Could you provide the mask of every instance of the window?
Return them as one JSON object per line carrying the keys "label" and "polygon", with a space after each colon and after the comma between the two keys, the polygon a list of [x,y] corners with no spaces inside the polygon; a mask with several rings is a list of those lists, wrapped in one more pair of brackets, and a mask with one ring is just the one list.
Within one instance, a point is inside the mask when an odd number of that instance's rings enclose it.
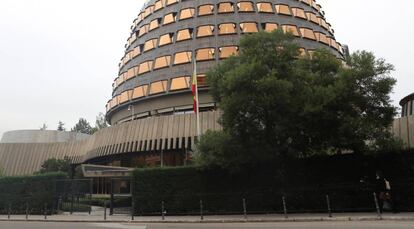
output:
{"label": "window", "polygon": [[178,0],[166,0],[166,6],[168,6],[178,2]]}
{"label": "window", "polygon": [[143,97],[147,95],[148,87],[148,85],[145,85],[141,86],[134,88],[132,96],[132,99],[135,99]]}
{"label": "window", "polygon": [[176,21],[176,17],[177,13],[170,13],[164,16],[163,25],[166,25],[172,23]]}
{"label": "window", "polygon": [[110,107],[112,108],[118,105],[117,100],[118,99],[115,98],[111,99],[110,103]]}
{"label": "window", "polygon": [[159,27],[160,21],[162,19],[155,19],[151,21],[149,25],[149,31],[151,31]]}
{"label": "window", "polygon": [[187,9],[182,9],[180,12],[180,18],[178,19],[182,20],[194,17],[195,11],[195,9],[193,8],[185,8]]}
{"label": "window", "polygon": [[264,2],[260,3],[257,3],[258,12],[265,13],[274,13],[274,10],[272,4],[268,2]]}
{"label": "window", "polygon": [[192,58],[192,52],[188,51],[184,52],[180,52],[175,54],[174,59],[174,63],[175,65],[187,63],[190,63]]}
{"label": "window", "polygon": [[235,34],[236,32],[236,25],[233,23],[223,23],[225,24],[220,24],[219,27],[219,33],[220,35],[229,34]]}
{"label": "window", "polygon": [[291,33],[295,36],[299,37],[299,33],[297,27],[293,25],[282,25],[282,28],[285,33]]}
{"label": "window", "polygon": [[213,36],[214,34],[214,26],[212,25],[205,25],[203,26],[199,26],[197,30],[197,37],[202,37]]}
{"label": "window", "polygon": [[327,45],[329,45],[329,43],[326,35],[320,32],[314,32],[315,34],[316,40],[319,42],[323,43]]}
{"label": "window", "polygon": [[154,12],[160,10],[162,7],[163,9],[163,1],[165,0],[159,0],[155,2],[154,7]]}
{"label": "window", "polygon": [[126,78],[125,80],[129,80],[131,78],[135,77],[138,73],[138,67],[134,67],[132,68],[127,71]]}
{"label": "window", "polygon": [[304,10],[300,8],[292,8],[292,12],[295,17],[301,18],[307,20],[307,18]]}
{"label": "window", "polygon": [[152,14],[154,7],[153,5],[149,6],[148,6],[145,10],[142,15],[143,18],[145,18],[151,14]]}
{"label": "window", "polygon": [[196,60],[199,61],[210,60],[214,60],[215,58],[215,49],[213,48],[205,48],[201,49],[198,49],[196,52]]}
{"label": "window", "polygon": [[184,30],[179,30],[177,33],[177,41],[182,41],[192,39],[193,33],[193,29],[182,29]]}
{"label": "window", "polygon": [[155,39],[153,39],[149,40],[144,43],[144,49],[143,51],[145,52],[151,50],[155,48],[158,40],[156,37]]}
{"label": "window", "polygon": [[240,23],[240,26],[242,33],[253,33],[258,32],[258,30],[257,23],[251,22],[246,22],[244,23]]}
{"label": "window", "polygon": [[241,2],[237,3],[238,11],[241,12],[254,12],[254,6],[252,2],[244,1],[246,2]]}
{"label": "window", "polygon": [[301,33],[303,38],[306,38],[312,40],[316,40],[315,34],[314,33],[312,29],[306,28],[300,28]]}
{"label": "window", "polygon": [[134,42],[135,42],[137,38],[135,33],[134,32],[128,40],[128,45],[130,45]]}
{"label": "window", "polygon": [[140,37],[147,33],[149,28],[149,26],[147,23],[145,26],[144,24],[141,28],[140,26],[139,33],[139,37]]}
{"label": "window", "polygon": [[234,7],[233,3],[229,2],[225,2],[223,3],[219,3],[218,6],[218,13],[230,13],[234,12]]}
{"label": "window", "polygon": [[134,58],[139,55],[141,54],[141,48],[142,47],[138,46],[134,48],[132,52],[132,58]]}
{"label": "window", "polygon": [[139,65],[139,69],[138,74],[143,74],[147,72],[151,71],[152,65],[153,65],[153,61],[147,61],[145,62],[144,62]]}
{"label": "window", "polygon": [[237,55],[239,50],[240,49],[236,46],[227,46],[225,47],[220,47],[219,50],[219,56],[222,60],[222,58],[227,58],[231,56],[232,55]]}
{"label": "window", "polygon": [[319,21],[317,17],[314,13],[310,12],[306,12],[306,17],[307,15],[308,20],[314,23],[319,25]]}
{"label": "window", "polygon": [[263,23],[263,30],[267,31],[265,32],[270,32],[278,29],[278,24],[274,23]]}
{"label": "window", "polygon": [[184,76],[182,77],[173,78],[171,81],[171,83],[170,90],[173,91],[177,90],[188,89],[190,86],[190,77],[188,76]]}
{"label": "window", "polygon": [[121,104],[127,102],[129,99],[128,95],[128,91],[123,91],[125,92],[122,92],[119,99],[119,103]]}
{"label": "window", "polygon": [[167,45],[172,43],[172,39],[174,35],[173,33],[169,33],[167,34],[161,35],[159,39],[159,46],[162,46]]}
{"label": "window", "polygon": [[279,14],[287,15],[291,15],[291,13],[288,5],[278,4],[276,6],[276,12]]}
{"label": "window", "polygon": [[319,25],[326,29],[327,30],[329,30],[329,27],[326,21],[324,21],[326,20],[320,17],[317,17],[317,19],[319,23]]}
{"label": "window", "polygon": [[198,87],[205,87],[207,86],[206,79],[205,80],[206,75],[204,74],[199,74],[198,73],[197,78]]}
{"label": "window", "polygon": [[169,81],[165,80],[162,80],[164,81],[159,81],[151,83],[150,88],[150,95],[161,93],[166,91],[167,89],[167,82]]}
{"label": "window", "polygon": [[210,15],[214,14],[214,5],[203,5],[198,7],[198,15],[201,16]]}
{"label": "window", "polygon": [[302,2],[306,4],[311,6],[312,5],[311,0],[299,0]]}
{"label": "window", "polygon": [[165,68],[163,67],[168,67],[170,65],[171,61],[171,56],[167,55],[168,56],[164,56],[156,58],[154,64],[154,70],[156,69]]}

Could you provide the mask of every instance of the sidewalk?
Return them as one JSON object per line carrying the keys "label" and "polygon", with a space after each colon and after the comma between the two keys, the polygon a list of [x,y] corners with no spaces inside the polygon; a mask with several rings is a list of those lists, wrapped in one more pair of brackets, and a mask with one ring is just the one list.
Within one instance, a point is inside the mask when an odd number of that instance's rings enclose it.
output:
{"label": "sidewalk", "polygon": [[[107,216],[107,220],[105,221],[103,215],[91,215],[78,213],[73,215],[67,214],[49,216],[48,215],[46,221],[42,215],[30,215],[27,221],[56,222],[115,222],[120,223],[124,222],[135,223],[193,223],[197,222],[210,223],[225,223],[248,222],[304,222],[327,221],[373,221],[377,220],[400,221],[414,221],[414,213],[401,213],[397,214],[387,213],[383,214],[381,219],[375,213],[337,213],[330,217],[326,214],[290,214],[287,219],[282,215],[278,214],[260,215],[248,215],[246,220],[243,215],[206,215],[202,221],[199,216],[166,216],[164,221],[161,216],[135,216],[133,221],[131,220],[131,216],[121,215]],[[12,215],[9,221],[26,221],[25,215]],[[8,215],[0,215],[0,221],[8,221]]]}

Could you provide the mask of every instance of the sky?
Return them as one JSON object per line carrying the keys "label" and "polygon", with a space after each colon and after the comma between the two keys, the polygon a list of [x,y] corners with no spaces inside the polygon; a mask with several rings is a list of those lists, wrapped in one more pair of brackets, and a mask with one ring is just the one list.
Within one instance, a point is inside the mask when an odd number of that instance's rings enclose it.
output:
{"label": "sky", "polygon": [[[124,46],[129,35],[131,25],[145,1],[138,0],[0,0],[0,137],[5,131],[25,129],[38,129],[45,123],[49,129],[56,129],[59,121],[63,121],[68,130],[82,117],[93,123],[99,112],[105,112],[105,104],[111,97],[112,83],[118,72],[118,63],[124,52]],[[414,36],[414,21],[411,17],[414,1],[396,0],[392,2],[394,7],[390,7],[389,0],[349,0],[345,1],[331,0],[317,0],[326,13],[326,18],[333,26],[338,41],[349,46],[351,51],[366,50],[374,52],[376,56],[384,58],[396,67],[393,77],[399,80],[392,95],[395,106],[402,97],[414,92],[414,68],[411,60],[414,55],[414,47],[411,42]]]}

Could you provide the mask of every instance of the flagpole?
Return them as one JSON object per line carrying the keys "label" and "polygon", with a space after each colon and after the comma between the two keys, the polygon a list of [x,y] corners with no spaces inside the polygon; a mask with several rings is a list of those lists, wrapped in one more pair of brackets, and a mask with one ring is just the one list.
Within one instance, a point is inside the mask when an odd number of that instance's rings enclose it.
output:
{"label": "flagpole", "polygon": [[199,106],[199,102],[198,85],[197,67],[197,65],[195,55],[194,53],[193,57],[194,65],[194,73],[195,77],[194,77],[196,81],[195,87],[196,105],[196,116],[197,128],[198,140],[200,140],[201,134],[200,117]]}

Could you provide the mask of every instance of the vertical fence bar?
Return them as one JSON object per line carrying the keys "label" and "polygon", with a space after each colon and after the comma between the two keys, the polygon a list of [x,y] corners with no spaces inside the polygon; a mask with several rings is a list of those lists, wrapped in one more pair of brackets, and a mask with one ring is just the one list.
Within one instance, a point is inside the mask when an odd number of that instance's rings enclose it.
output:
{"label": "vertical fence bar", "polygon": [[200,219],[203,220],[204,220],[203,211],[203,202],[204,201],[200,200]]}
{"label": "vertical fence bar", "polygon": [[282,196],[282,200],[284,213],[284,216],[287,220],[288,216],[287,207],[286,200],[285,196]]}
{"label": "vertical fence bar", "polygon": [[107,201],[104,201],[104,219],[106,222],[107,218]]}
{"label": "vertical fence bar", "polygon": [[9,203],[8,206],[8,220],[10,220],[11,210],[11,203]]}
{"label": "vertical fence bar", "polygon": [[376,208],[378,218],[381,219],[382,219],[381,209],[380,209],[377,197],[377,195],[374,191],[373,195]]}
{"label": "vertical fence bar", "polygon": [[247,199],[243,198],[243,207],[244,219],[247,220],[247,211],[246,200]]}
{"label": "vertical fence bar", "polygon": [[329,218],[332,218],[332,211],[330,201],[329,195],[326,195],[326,201],[327,205],[328,213]]}
{"label": "vertical fence bar", "polygon": [[134,220],[135,206],[134,199],[135,198],[131,197],[131,203],[132,201],[131,206],[131,220],[133,221]]}
{"label": "vertical fence bar", "polygon": [[26,204],[26,214],[25,219],[28,220],[29,210],[29,205],[27,201]]}
{"label": "vertical fence bar", "polygon": [[134,193],[134,181],[132,177],[130,181],[130,186],[131,200],[132,204],[131,202],[131,219],[133,222],[134,218],[135,210]]}
{"label": "vertical fence bar", "polygon": [[161,206],[161,212],[162,220],[165,220],[165,210],[164,201],[162,201]]}
{"label": "vertical fence bar", "polygon": [[113,215],[114,213],[114,179],[111,179],[110,186],[110,211],[109,215]]}
{"label": "vertical fence bar", "polygon": [[93,178],[91,178],[90,181],[90,187],[88,188],[90,188],[89,192],[90,190],[89,201],[89,215],[91,215],[92,206],[92,202],[93,188]]}
{"label": "vertical fence bar", "polygon": [[44,206],[44,219],[47,220],[47,203],[45,203]]}

